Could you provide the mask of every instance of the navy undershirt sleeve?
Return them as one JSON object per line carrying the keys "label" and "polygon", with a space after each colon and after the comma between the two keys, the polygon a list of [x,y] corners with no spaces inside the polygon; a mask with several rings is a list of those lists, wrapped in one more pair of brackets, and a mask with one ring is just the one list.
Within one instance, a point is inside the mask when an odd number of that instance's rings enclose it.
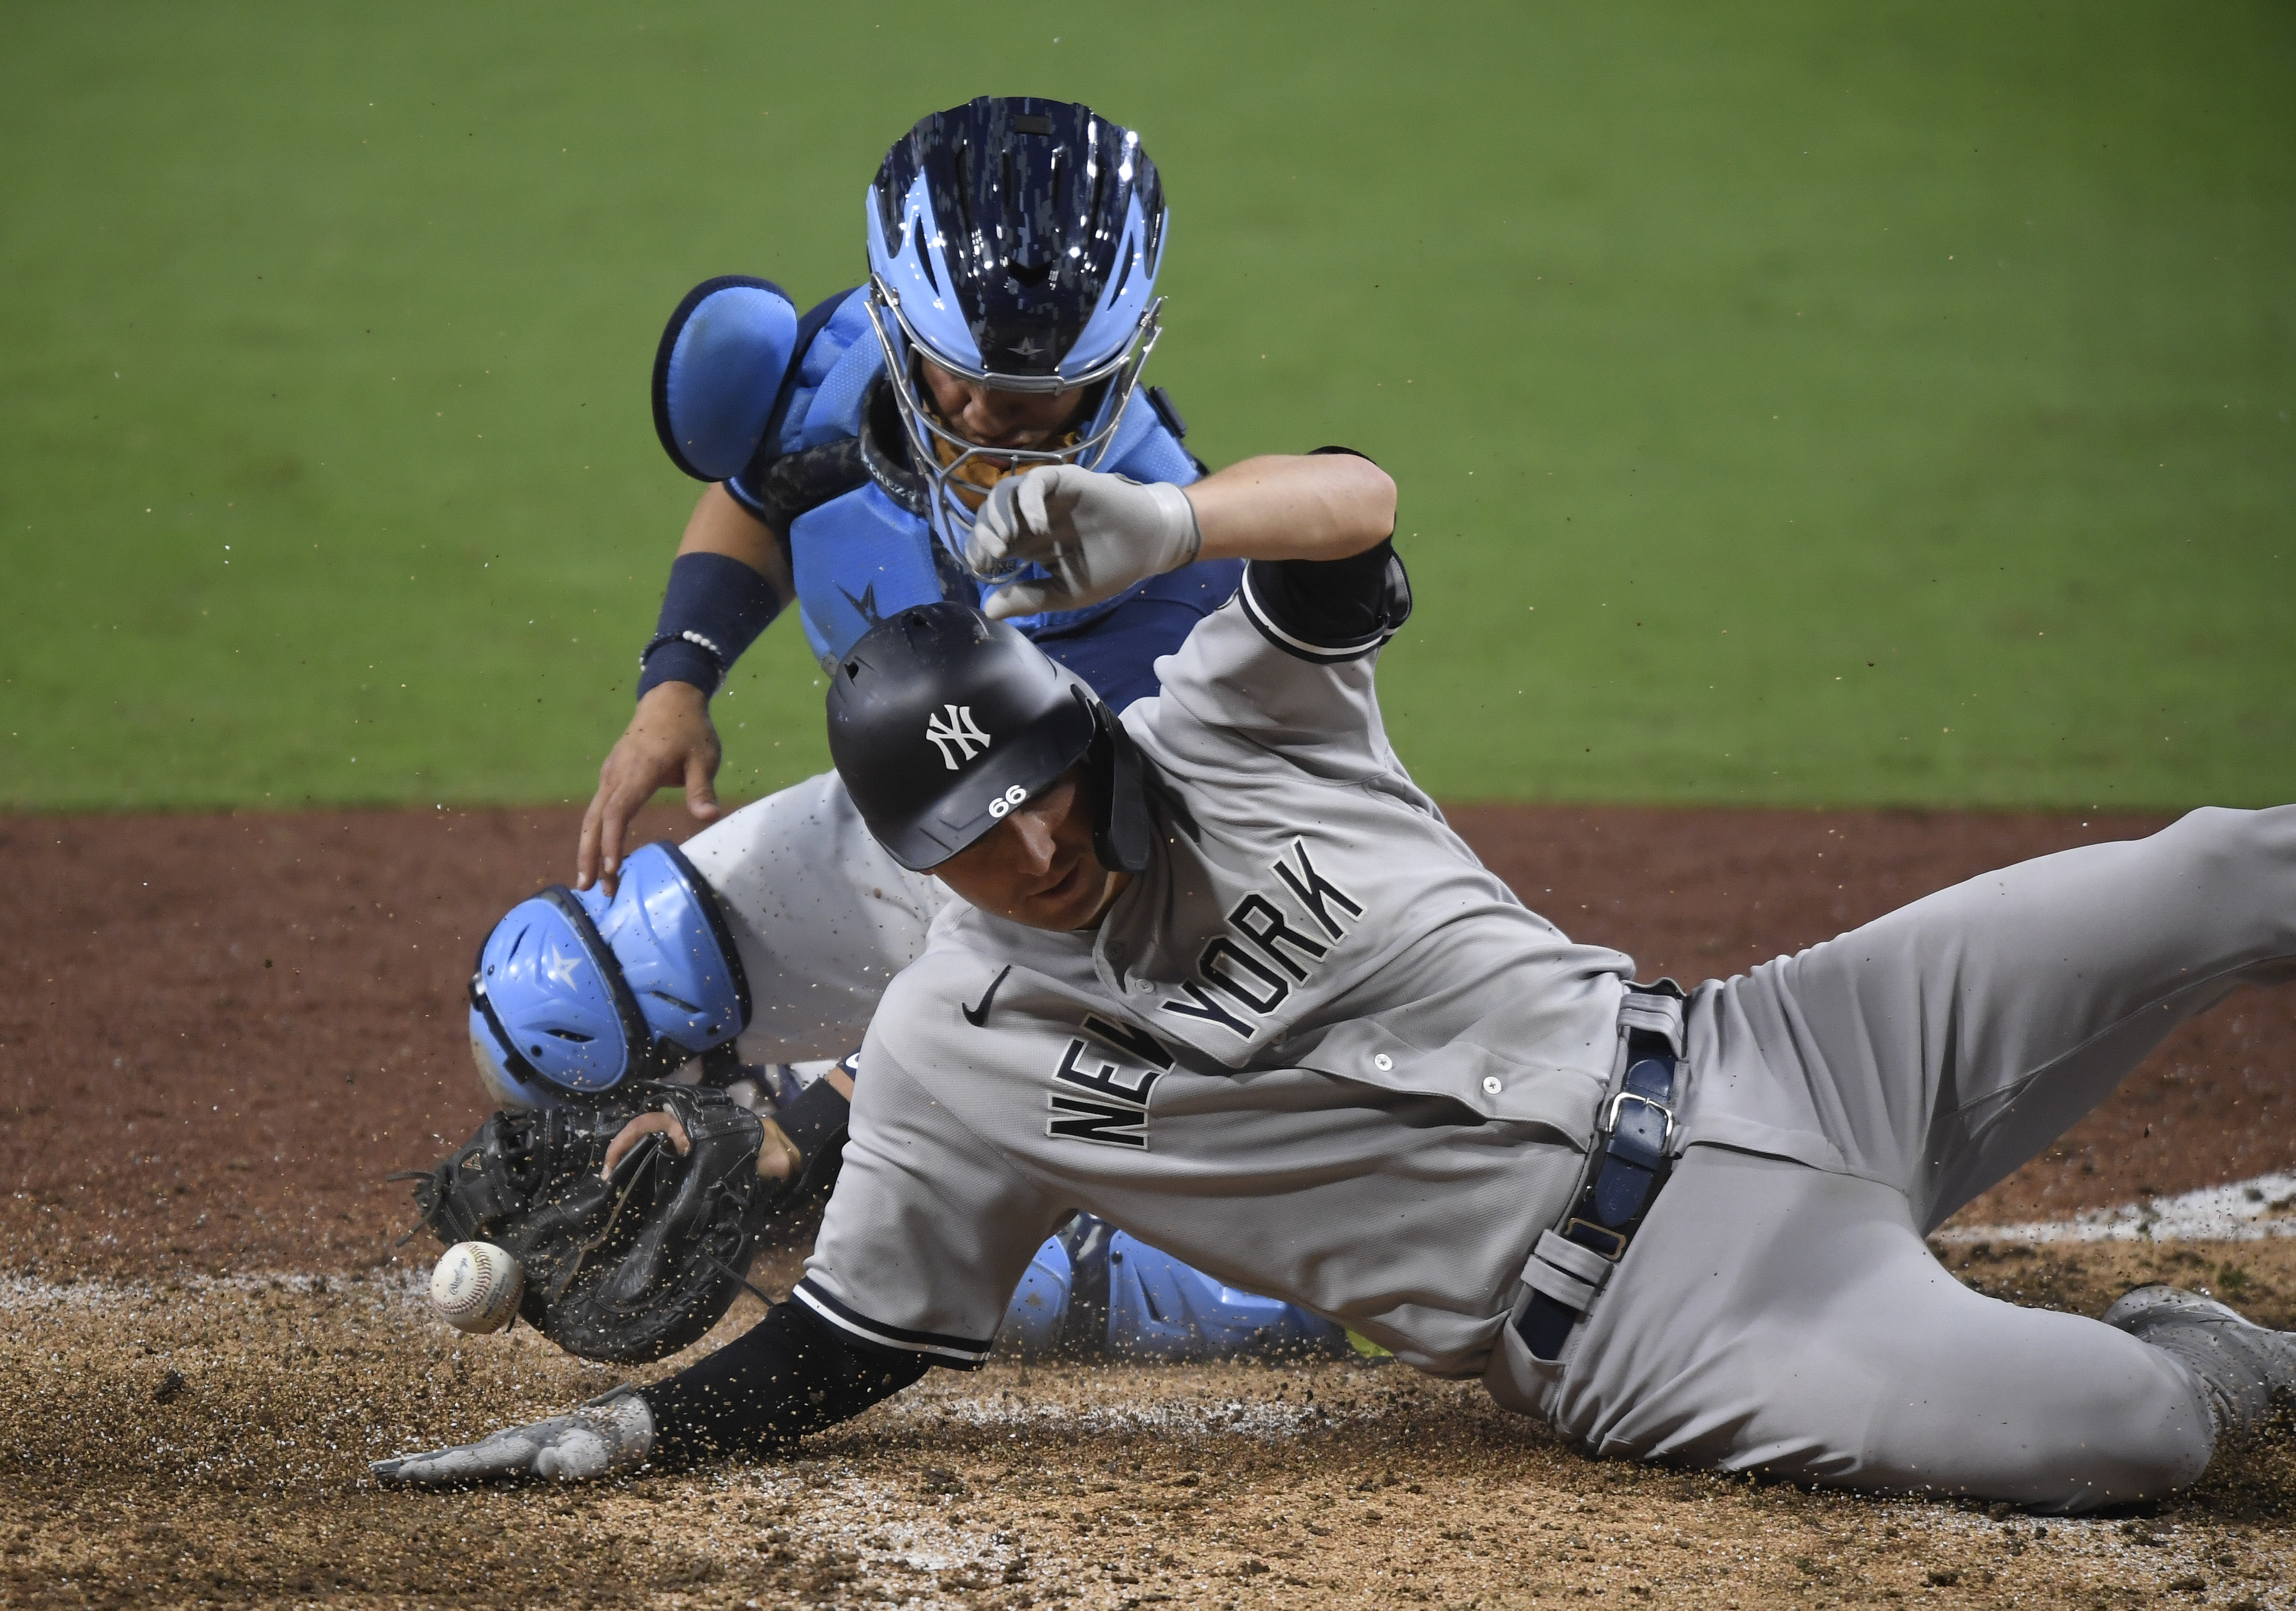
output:
{"label": "navy undershirt sleeve", "polygon": [[731,1452],[764,1453],[785,1447],[805,1434],[846,1420],[920,1379],[929,1367],[922,1355],[869,1351],[832,1333],[801,1304],[788,1301],[773,1305],[758,1326],[683,1371],[642,1391],[656,1426],[655,1461],[675,1467]]}

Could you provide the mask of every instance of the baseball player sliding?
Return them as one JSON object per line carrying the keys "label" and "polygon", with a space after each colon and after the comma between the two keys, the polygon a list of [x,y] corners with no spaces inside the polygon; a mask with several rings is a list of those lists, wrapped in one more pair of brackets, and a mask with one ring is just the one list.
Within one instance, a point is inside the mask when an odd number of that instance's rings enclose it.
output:
{"label": "baseball player sliding", "polygon": [[[2155,1496],[2198,1477],[2220,1439],[2259,1424],[2274,1392],[2296,1386],[2296,1339],[2165,1286],[2130,1293],[2099,1320],[2007,1305],[1960,1287],[1928,1253],[1923,1235],[2090,1110],[2175,1024],[2243,984],[2285,981],[2296,955],[2296,810],[2197,812],[2149,840],[2085,847],[1984,875],[1801,953],[1691,991],[1632,983],[1629,958],[1567,938],[1478,864],[1390,748],[1374,690],[1377,653],[1411,609],[1385,478],[1362,463],[1344,499],[1243,499],[1203,529],[1202,552],[1248,559],[1240,588],[1162,667],[1162,692],[1118,715],[996,617],[1034,600],[911,608],[863,636],[835,663],[828,709],[832,754],[871,834],[903,866],[930,869],[953,895],[922,958],[894,981],[865,1040],[846,1160],[803,1281],[750,1333],[667,1380],[471,1445],[380,1462],[381,1476],[417,1484],[527,1473],[565,1477],[779,1447],[944,1368],[979,1364],[1032,1247],[1072,1211],[1089,1210],[1218,1276],[1346,1324],[1428,1373],[1468,1378],[1596,1452],[1890,1492],[1985,1495],[2061,1512]],[[970,538],[976,564],[1029,559],[1070,603],[1127,585],[1146,565],[1086,518],[1107,478],[1066,466],[999,486]]]}
{"label": "baseball player sliding", "polygon": [[[885,615],[936,598],[980,603],[989,586],[964,568],[975,509],[1016,468],[1072,463],[1122,474],[1130,539],[1156,558],[1134,584],[1073,605],[1038,598],[1014,622],[1118,711],[1155,688],[1155,664],[1236,586],[1238,562],[1193,555],[1197,503],[1226,495],[1183,446],[1181,416],[1160,390],[1139,383],[1161,325],[1156,284],[1168,226],[1162,179],[1137,134],[1080,104],[1029,97],[984,97],[923,118],[889,150],[863,199],[869,281],[801,313],[778,285],[743,275],[708,279],[681,300],[662,335],[652,372],[652,417],[676,467],[705,483],[671,565],[657,631],[642,653],[636,715],[607,759],[581,831],[576,884],[519,902],[488,937],[473,982],[468,1027],[480,1076],[495,1104],[516,1111],[614,1099],[649,1078],[700,1079],[766,1116],[769,1157],[794,1179],[784,1213],[834,1172],[851,1083],[829,1063],[857,1047],[887,981],[922,950],[942,887],[882,852],[834,774],[815,778],[721,818],[710,787],[721,750],[708,709],[734,662],[788,605],[824,668]],[[1339,1333],[1295,1308],[1233,1289],[1120,1234],[1082,1224],[1043,1243],[1012,1311],[1015,1333],[1161,1359],[1339,1343]],[[621,853],[627,820],[658,787],[680,785],[708,828],[685,845]]]}

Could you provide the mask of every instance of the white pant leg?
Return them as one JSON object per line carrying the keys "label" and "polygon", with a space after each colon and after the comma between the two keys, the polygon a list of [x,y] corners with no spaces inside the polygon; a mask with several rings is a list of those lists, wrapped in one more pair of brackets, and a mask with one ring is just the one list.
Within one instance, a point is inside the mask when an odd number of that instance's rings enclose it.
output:
{"label": "white pant leg", "polygon": [[1686,1135],[1856,1173],[1905,1191],[1924,1231],[2035,1155],[2094,1107],[2177,1024],[2242,985],[2296,978],[2296,806],[2262,811],[2200,810],[2146,839],[2087,846],[1994,872],[1932,895],[1840,937],[1704,990],[1692,1015],[1694,1089]]}
{"label": "white pant leg", "polygon": [[2156,1496],[2197,1478],[2211,1451],[2210,1420],[2195,1382],[2173,1357],[2092,1319],[2002,1303],[1963,1287],[1929,1253],[1903,1194],[1870,1180],[1718,1148],[1695,1146],[1684,1155],[1610,1282],[1554,1363],[1533,1360],[1510,1327],[1486,1380],[1500,1401],[1539,1415],[1595,1453],[1751,1472],[1877,1492],[1972,1494],[2068,1512]]}
{"label": "white pant leg", "polygon": [[1617,1270],[1555,1362],[1535,1361],[1509,1327],[1487,1379],[1501,1401],[1538,1413],[1596,1451],[1886,1491],[1971,1493],[2069,1511],[2153,1496],[2198,1477],[2212,1443],[2200,1386],[2181,1361],[2095,1320],[2003,1304],[1964,1289],[1927,1253],[1923,1232],[2037,1153],[2095,1105],[2172,1027],[2243,983],[2276,983],[2296,972],[2296,808],[2265,812],[2201,810],[2149,839],[2069,851],[1968,881],[1817,947],[1699,991],[1688,1016],[1692,1086],[1683,1130],[1691,1144]]}
{"label": "white pant leg", "polygon": [[858,1046],[888,982],[922,951],[927,928],[948,896],[937,879],[901,867],[871,835],[837,775],[827,772],[737,810],[685,842],[684,852],[719,897],[750,988],[753,1017],[736,1044],[744,1063],[767,1064],[841,1056]]}

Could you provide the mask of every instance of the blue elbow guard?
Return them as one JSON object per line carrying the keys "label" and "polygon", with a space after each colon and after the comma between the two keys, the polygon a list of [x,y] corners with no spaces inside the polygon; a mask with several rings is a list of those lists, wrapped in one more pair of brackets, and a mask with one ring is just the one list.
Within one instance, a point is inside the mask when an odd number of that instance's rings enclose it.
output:
{"label": "blue elbow guard", "polygon": [[681,301],[664,331],[652,369],[652,404],[657,433],[673,462],[687,475],[704,481],[721,481],[742,471],[756,455],[796,354],[799,318],[793,301],[776,285],[760,279],[732,275],[703,282]]}

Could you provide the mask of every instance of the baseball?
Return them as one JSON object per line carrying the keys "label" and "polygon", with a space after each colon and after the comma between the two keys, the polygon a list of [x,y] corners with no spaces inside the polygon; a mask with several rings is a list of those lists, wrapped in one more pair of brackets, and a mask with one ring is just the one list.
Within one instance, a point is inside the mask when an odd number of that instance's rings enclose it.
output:
{"label": "baseball", "polygon": [[488,1242],[466,1241],[451,1246],[435,1267],[430,1284],[430,1301],[435,1312],[449,1325],[468,1333],[489,1333],[504,1328],[515,1315],[523,1290],[523,1274],[516,1260],[502,1247]]}

